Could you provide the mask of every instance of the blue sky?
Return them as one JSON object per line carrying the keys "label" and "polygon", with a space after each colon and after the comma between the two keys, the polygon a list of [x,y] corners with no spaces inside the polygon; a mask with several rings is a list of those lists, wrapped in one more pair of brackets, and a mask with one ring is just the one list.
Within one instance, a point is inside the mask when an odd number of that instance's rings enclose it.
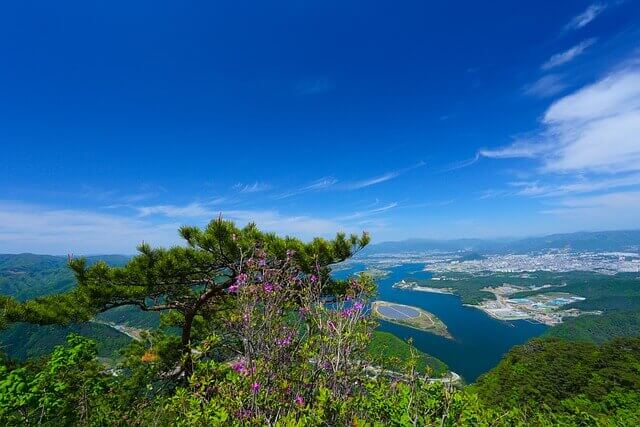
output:
{"label": "blue sky", "polygon": [[130,253],[141,240],[163,245],[178,243],[176,228],[183,223],[201,225],[220,213],[240,223],[254,220],[264,229],[303,237],[369,230],[376,241],[421,237],[444,238],[522,236],[582,230],[638,228],[640,215],[640,1],[348,2],[323,1],[233,2],[95,1],[39,2],[24,0],[0,5],[0,146],[0,252],[73,253]]}

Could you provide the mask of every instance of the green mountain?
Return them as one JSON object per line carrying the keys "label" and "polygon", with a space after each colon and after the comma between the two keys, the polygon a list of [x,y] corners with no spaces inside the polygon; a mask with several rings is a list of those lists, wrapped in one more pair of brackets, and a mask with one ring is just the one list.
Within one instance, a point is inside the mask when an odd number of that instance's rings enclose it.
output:
{"label": "green mountain", "polygon": [[[74,286],[75,280],[72,273],[67,266],[67,257],[60,256],[40,255],[25,253],[23,254],[0,254],[0,294],[14,297],[19,300],[26,300],[41,296],[63,292]],[[123,265],[130,258],[120,255],[87,256],[88,263],[93,264],[101,260],[113,266]]]}
{"label": "green mountain", "polygon": [[561,324],[555,326],[546,331],[544,336],[561,338],[573,341],[583,341],[601,344],[614,338],[623,337],[636,337],[640,336],[640,311],[610,311],[600,315],[586,315],[567,319]]}
{"label": "green mountain", "polygon": [[533,411],[542,407],[548,407],[555,411],[565,411],[570,412],[580,409],[588,411],[615,412],[615,405],[626,405],[625,402],[632,401],[634,406],[640,402],[640,338],[620,338],[606,343],[600,346],[587,342],[574,342],[553,338],[544,339],[536,338],[523,345],[514,347],[493,370],[479,378],[472,388],[485,404],[505,408],[519,407]]}

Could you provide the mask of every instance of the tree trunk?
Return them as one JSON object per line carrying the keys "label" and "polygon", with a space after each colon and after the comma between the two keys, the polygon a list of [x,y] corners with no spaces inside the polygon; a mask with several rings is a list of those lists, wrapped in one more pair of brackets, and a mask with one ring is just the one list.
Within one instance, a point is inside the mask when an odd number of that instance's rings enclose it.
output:
{"label": "tree trunk", "polygon": [[183,354],[184,363],[183,368],[184,373],[187,378],[190,376],[193,371],[193,367],[191,349],[191,333],[193,322],[196,313],[194,309],[194,311],[188,311],[184,313],[184,323],[182,331],[181,340],[181,350]]}

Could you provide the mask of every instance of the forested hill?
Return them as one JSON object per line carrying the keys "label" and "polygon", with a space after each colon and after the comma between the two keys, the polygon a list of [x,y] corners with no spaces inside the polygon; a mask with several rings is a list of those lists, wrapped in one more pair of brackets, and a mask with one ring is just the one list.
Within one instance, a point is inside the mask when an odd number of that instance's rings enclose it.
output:
{"label": "forested hill", "polygon": [[371,245],[365,250],[364,254],[371,254],[401,252],[440,251],[448,252],[455,251],[473,251],[483,253],[524,253],[554,249],[569,249],[577,251],[636,251],[640,249],[640,230],[622,230],[620,231],[584,232],[558,234],[520,239],[487,240],[481,239],[462,239],[446,240],[424,239],[411,239],[402,241],[384,242]]}
{"label": "forested hill", "polygon": [[[22,254],[0,254],[0,294],[10,296],[20,300],[26,300],[41,296],[63,292],[74,286],[75,280],[71,271],[67,266],[68,258],[64,256],[36,255],[35,254],[26,253]],[[99,255],[86,257],[89,264],[93,264],[101,260],[110,265],[117,266],[123,265],[130,257],[119,255]]]}
{"label": "forested hill", "polygon": [[[513,348],[493,370],[482,376],[472,388],[485,404],[506,408],[518,407],[530,411],[538,410],[542,407],[548,407],[552,410],[570,413],[587,413],[608,412],[626,421],[623,425],[632,425],[639,417],[637,404],[640,394],[640,376],[638,371],[640,364],[640,338],[619,338],[599,346],[592,343],[566,341],[556,338],[543,339],[539,338]],[[626,412],[634,408],[634,414]]]}

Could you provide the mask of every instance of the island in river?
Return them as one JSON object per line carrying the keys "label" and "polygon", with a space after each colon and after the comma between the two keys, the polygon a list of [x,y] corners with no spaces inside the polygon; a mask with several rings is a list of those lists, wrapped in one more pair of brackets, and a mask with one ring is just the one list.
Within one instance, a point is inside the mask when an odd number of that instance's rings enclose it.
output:
{"label": "island in river", "polygon": [[452,339],[452,337],[444,323],[435,315],[421,308],[379,300],[372,303],[372,312],[374,316],[388,322],[410,327],[447,338]]}

